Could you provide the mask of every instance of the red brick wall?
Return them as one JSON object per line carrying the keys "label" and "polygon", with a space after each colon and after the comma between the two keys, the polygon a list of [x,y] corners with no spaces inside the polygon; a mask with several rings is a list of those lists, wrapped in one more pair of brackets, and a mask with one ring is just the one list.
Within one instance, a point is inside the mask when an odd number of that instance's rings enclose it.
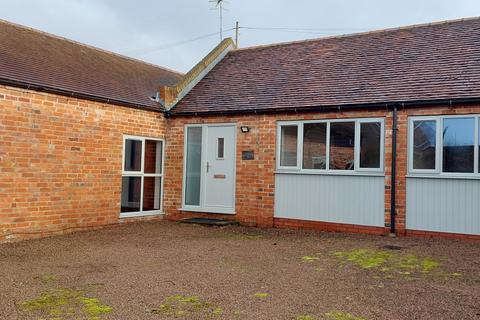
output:
{"label": "red brick wall", "polygon": [[0,240],[28,238],[114,224],[131,220],[119,220],[122,164],[123,134],[163,138],[165,131],[165,119],[163,114],[119,106],[110,105],[9,87],[0,86],[0,202]]}
{"label": "red brick wall", "polygon": [[[166,120],[162,114],[8,87],[0,86],[0,195],[0,240],[28,238],[110,225],[132,220],[119,220],[121,183],[123,134],[161,138],[166,137],[165,181],[164,186],[164,208],[169,218],[176,219],[195,214],[180,212],[182,192],[184,123],[206,123],[233,122],[237,124],[237,143],[236,216],[224,216],[230,219],[236,219],[244,224],[265,227],[275,226],[308,227],[320,229],[359,232],[379,233],[379,229],[368,229],[345,225],[340,226],[322,223],[281,220],[273,221],[276,142],[276,122],[282,120],[298,120],[374,117],[385,117],[385,228],[382,232],[387,232],[390,221],[390,189],[392,114],[388,110],[290,114],[280,114],[192,117],[176,117]],[[420,233],[405,230],[406,179],[407,169],[407,120],[409,115],[461,114],[480,113],[480,106],[447,106],[399,110],[397,168],[397,229],[399,234],[425,235]],[[241,159],[241,153],[246,150],[254,150],[256,160],[246,161]],[[240,126],[249,126],[251,131],[245,134],[240,132]]]}
{"label": "red brick wall", "polygon": [[[235,219],[246,225],[254,225],[263,227],[282,226],[314,228],[318,229],[379,234],[379,229],[345,225],[340,226],[333,224],[283,219],[274,219],[274,178],[276,147],[276,121],[349,118],[385,117],[385,226],[383,233],[389,233],[390,219],[392,140],[392,111],[383,110],[316,113],[219,116],[189,117],[175,117],[169,120],[167,126],[166,173],[164,202],[167,214],[170,219],[176,219],[196,215],[192,213],[178,211],[181,206],[183,163],[183,132],[185,124],[202,123],[213,123],[232,122],[237,124],[237,146],[236,217],[224,216],[230,219]],[[406,235],[405,221],[407,158],[408,116],[417,115],[458,114],[480,113],[480,106],[457,106],[453,108],[445,106],[435,106],[437,107],[400,109],[398,113],[397,162],[396,226],[398,235]],[[242,161],[240,152],[252,149],[255,153],[255,161]],[[240,132],[240,126],[251,126],[251,131],[245,134]],[[195,214],[199,215],[218,217],[218,215]]]}
{"label": "red brick wall", "polygon": [[[166,172],[164,202],[167,215],[171,219],[178,219],[193,215],[177,210],[181,207],[183,164],[184,125],[196,123],[237,123],[236,204],[236,217],[226,217],[234,218],[244,224],[265,227],[274,226],[274,202],[276,142],[276,129],[277,121],[298,120],[374,117],[390,117],[390,113],[383,111],[340,112],[293,114],[276,114],[225,116],[191,117],[174,117],[167,122]],[[244,150],[253,150],[255,154],[255,160],[249,161],[243,161],[241,155]],[[240,126],[249,126],[252,130],[248,133],[240,132]],[[391,145],[390,141],[386,141],[386,149]],[[391,139],[388,131],[385,139]],[[389,197],[385,209],[389,209]],[[387,119],[386,123],[391,125],[391,120]]]}

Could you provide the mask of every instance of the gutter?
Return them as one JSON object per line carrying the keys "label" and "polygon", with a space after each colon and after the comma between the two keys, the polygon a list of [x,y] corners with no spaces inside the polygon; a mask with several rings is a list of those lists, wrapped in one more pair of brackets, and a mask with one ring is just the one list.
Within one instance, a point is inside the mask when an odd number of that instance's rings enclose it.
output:
{"label": "gutter", "polygon": [[132,103],[126,101],[101,97],[93,95],[80,93],[67,90],[37,85],[25,82],[0,78],[0,84],[8,86],[15,87],[42,92],[60,95],[61,96],[69,97],[103,103],[112,104],[143,110],[157,112],[162,113],[166,112],[163,109],[145,105]]}
{"label": "gutter", "polygon": [[175,108],[168,111],[169,117],[182,116],[232,115],[253,114],[289,113],[310,112],[333,111],[368,109],[382,109],[394,106],[413,107],[444,105],[451,106],[454,104],[459,104],[480,103],[480,97],[475,97],[473,98],[443,99],[431,100],[402,101],[394,102],[384,102],[364,104],[329,105],[325,106],[288,107],[266,109],[256,108],[258,109],[238,110],[210,111],[199,111],[193,112],[189,111],[183,112],[175,112]]}

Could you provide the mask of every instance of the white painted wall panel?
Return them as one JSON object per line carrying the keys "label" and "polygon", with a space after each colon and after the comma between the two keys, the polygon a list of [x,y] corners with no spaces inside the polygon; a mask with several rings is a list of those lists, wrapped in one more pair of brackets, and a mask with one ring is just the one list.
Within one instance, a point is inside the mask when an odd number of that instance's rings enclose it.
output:
{"label": "white painted wall panel", "polygon": [[288,174],[278,173],[275,180],[275,217],[315,221],[384,227],[384,176],[357,176],[297,174]]}
{"label": "white painted wall panel", "polygon": [[406,223],[407,229],[453,233],[469,234],[480,235],[480,180],[469,179],[431,178],[407,178],[407,200]]}

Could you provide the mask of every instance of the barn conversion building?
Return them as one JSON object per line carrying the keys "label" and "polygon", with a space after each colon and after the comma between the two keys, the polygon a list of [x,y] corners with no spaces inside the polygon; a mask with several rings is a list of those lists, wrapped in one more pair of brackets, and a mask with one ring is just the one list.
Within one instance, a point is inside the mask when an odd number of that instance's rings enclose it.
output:
{"label": "barn conversion building", "polygon": [[189,217],[216,217],[260,227],[297,227],[323,230],[379,234],[422,235],[480,239],[480,18],[466,19],[311,40],[240,49],[236,49],[231,39],[225,39],[186,75],[6,22],[0,22],[0,187],[3,196],[0,205],[0,241],[14,240],[100,227],[144,219],[183,219]]}

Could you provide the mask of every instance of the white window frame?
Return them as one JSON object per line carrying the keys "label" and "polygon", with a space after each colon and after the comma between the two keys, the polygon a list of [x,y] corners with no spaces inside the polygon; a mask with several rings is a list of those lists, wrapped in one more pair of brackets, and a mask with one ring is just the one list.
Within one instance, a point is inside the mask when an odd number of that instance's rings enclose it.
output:
{"label": "white window frame", "polygon": [[[276,163],[277,172],[284,173],[322,174],[355,175],[384,175],[385,133],[385,118],[345,118],[343,119],[327,119],[315,120],[293,121],[277,121]],[[354,122],[355,126],[354,159],[354,170],[338,170],[330,169],[330,123],[341,123],[343,122]],[[326,123],[326,169],[303,169],[303,142],[304,124],[310,124],[313,123]],[[376,122],[381,123],[380,164],[380,168],[361,168],[359,163],[360,157],[360,123],[371,123]],[[297,161],[296,166],[280,166],[281,144],[281,130],[283,126],[291,126],[298,125],[297,135]]]}
{"label": "white window frame", "polygon": [[[282,170],[299,170],[301,166],[302,161],[301,156],[303,152],[303,144],[300,144],[299,142],[301,138],[299,137],[303,137],[303,126],[301,121],[289,121],[287,122],[278,122],[277,129],[277,148],[276,153],[277,165],[277,169]],[[297,161],[296,166],[281,166],[281,126],[297,126]]]}
{"label": "white window frame", "polygon": [[[409,117],[408,126],[409,124],[408,137],[408,167],[410,176],[422,176],[448,178],[480,178],[479,165],[479,148],[480,114],[463,114],[459,115],[449,115],[427,116],[415,116]],[[442,135],[443,131],[443,123],[444,119],[454,119],[457,118],[474,118],[474,173],[443,172],[443,139]],[[436,149],[435,160],[436,166],[435,170],[417,169],[413,169],[413,121],[434,120],[436,121]]]}
{"label": "white window frame", "polygon": [[[132,212],[120,212],[120,218],[126,218],[146,216],[156,215],[163,214],[163,203],[164,185],[165,141],[164,139],[147,137],[130,135],[123,135],[123,142],[122,165],[122,177],[141,177],[140,204],[140,211]],[[161,181],[160,186],[160,209],[156,210],[143,211],[143,204],[144,182],[144,177],[160,177]],[[145,140],[161,142],[162,143],[161,162],[161,173],[144,173],[145,151]],[[141,141],[142,145],[141,156],[141,171],[125,171],[126,141],[131,140]]]}

